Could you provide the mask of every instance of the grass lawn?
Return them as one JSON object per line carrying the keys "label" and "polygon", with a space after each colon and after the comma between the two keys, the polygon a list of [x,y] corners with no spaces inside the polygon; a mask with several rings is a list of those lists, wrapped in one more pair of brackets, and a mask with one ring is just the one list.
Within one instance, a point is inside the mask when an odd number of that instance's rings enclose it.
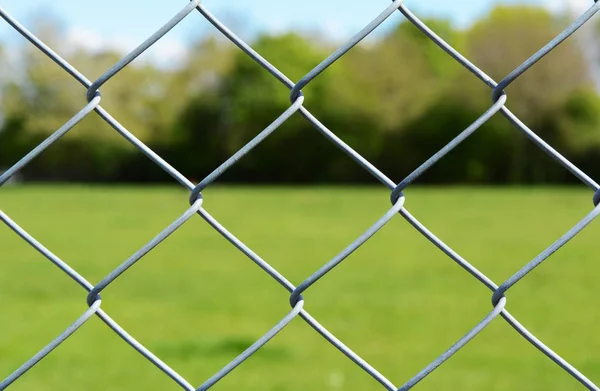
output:
{"label": "grass lawn", "polygon": [[[102,308],[125,329],[197,387],[279,321],[289,310],[288,293],[202,220],[196,216],[104,291]],[[304,294],[307,311],[399,387],[462,336],[491,310],[491,293],[397,216],[366,244]],[[186,210],[188,194],[174,188],[26,187],[3,188],[0,192],[0,209],[90,281],[95,284]],[[204,192],[204,207],[220,222],[296,285],[328,261],[384,214],[390,206],[388,191],[378,188],[273,188],[215,187]],[[460,254],[499,284],[578,222],[593,207],[589,190],[561,188],[507,189],[483,188],[412,188],[406,191],[407,209]],[[596,299],[600,294],[600,222],[596,222],[507,293],[507,307],[520,322],[592,380],[600,384],[600,313]],[[0,381],[84,313],[86,292],[7,228],[0,224]],[[9,390],[176,390],[180,388],[94,317],[62,345],[9,388]],[[298,318],[266,346],[212,389],[217,390],[383,390],[381,386]],[[485,331],[414,389],[419,390],[569,390],[585,388],[519,336],[499,317]]]}

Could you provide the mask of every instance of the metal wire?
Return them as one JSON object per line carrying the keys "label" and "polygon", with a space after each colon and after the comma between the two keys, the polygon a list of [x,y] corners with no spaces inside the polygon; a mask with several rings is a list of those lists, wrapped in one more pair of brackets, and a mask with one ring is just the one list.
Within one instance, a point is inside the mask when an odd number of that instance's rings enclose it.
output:
{"label": "metal wire", "polygon": [[[0,16],[19,33],[85,87],[87,102],[79,112],[45,140],[0,176],[0,186],[6,183],[33,159],[71,130],[84,118],[94,111],[119,133],[190,192],[189,207],[181,216],[95,286],[89,282],[60,258],[45,247],[0,209],[0,220],[24,240],[75,281],[87,292],[88,309],[63,332],[0,383],[0,391],[8,387],[69,337],[95,314],[126,342],[185,390],[208,390],[267,343],[298,316],[308,323],[315,331],[388,390],[409,390],[468,343],[492,322],[500,316],[524,338],[588,389],[600,391],[599,387],[533,335],[507,311],[506,292],[580,232],[600,214],[600,186],[592,179],[538,136],[506,107],[507,95],[503,90],[587,22],[600,8],[600,3],[595,3],[560,34],[519,66],[498,84],[442,39],[398,0],[385,7],[380,15],[295,84],[286,76],[226,27],[197,0],[192,0],[159,30],[92,83],[88,79],[0,7]],[[193,386],[130,335],[101,309],[100,293],[149,252],[196,214],[200,216],[213,228],[289,292],[292,309],[276,325],[236,358],[197,388]],[[199,183],[195,185],[138,139],[102,108],[99,88],[191,14],[194,10],[286,87],[290,90],[291,105],[264,130]],[[466,139],[499,111],[518,129],[525,134],[531,141],[594,191],[592,199],[595,206],[580,222],[501,285],[496,284],[419,222],[405,207],[404,189]],[[296,287],[275,269],[230,232],[203,208],[202,191],[274,132],[297,111],[319,132],[391,190],[392,207],[356,240]],[[307,110],[303,105],[305,98],[301,90],[366,37],[397,10],[443,50],[492,89],[492,102],[489,109],[455,138],[403,180],[396,184],[338,137]],[[396,386],[324,327],[305,310],[302,294],[372,237],[398,213],[402,217],[458,265],[491,290],[493,309],[475,326],[425,368],[400,387]]]}

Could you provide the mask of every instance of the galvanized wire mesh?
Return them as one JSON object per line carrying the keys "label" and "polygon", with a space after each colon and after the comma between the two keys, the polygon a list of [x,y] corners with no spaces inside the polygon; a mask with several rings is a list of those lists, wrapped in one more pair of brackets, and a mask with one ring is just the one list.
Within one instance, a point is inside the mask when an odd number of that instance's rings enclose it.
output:
{"label": "galvanized wire mesh", "polygon": [[[0,186],[4,184],[32,160],[74,127],[94,110],[122,136],[191,192],[189,202],[191,206],[174,222],[97,284],[93,285],[40,243],[0,209],[0,218],[7,226],[85,289],[89,308],[60,335],[0,383],[0,390],[4,390],[68,338],[95,314],[125,341],[185,390],[207,390],[265,345],[295,318],[300,317],[325,339],[388,390],[408,390],[441,365],[499,316],[507,322],[526,340],[590,390],[600,390],[596,385],[532,334],[507,311],[505,294],[513,286],[581,231],[600,214],[600,186],[538,136],[506,107],[507,97],[504,89],[587,22],[600,8],[600,4],[595,3],[565,30],[498,83],[493,80],[443,40],[398,0],[393,1],[381,14],[298,82],[294,83],[218,20],[199,0],[193,0],[158,31],[92,83],[88,79],[0,7],[0,16],[24,37],[78,81],[87,89],[87,104],[60,128],[8,170],[0,176]],[[198,184],[192,183],[138,139],[101,107],[100,88],[143,52],[153,45],[195,9],[225,36],[290,90],[291,106],[252,140]],[[196,388],[131,336],[102,309],[100,293],[128,269],[196,214],[200,215],[205,221],[290,293],[289,301],[292,309],[284,318],[251,346],[213,376]],[[463,258],[416,219],[405,207],[404,189],[471,135],[483,124],[499,112],[535,144],[594,191],[593,202],[595,207],[576,225],[499,286]],[[203,206],[202,191],[272,133],[295,113],[299,113],[325,137],[391,190],[392,208],[345,249],[297,286],[294,285],[211,216]],[[399,12],[449,55],[492,89],[492,103],[487,111],[449,143],[397,185],[337,136],[302,106],[305,98],[301,90],[391,16],[395,11]],[[302,294],[322,277],[331,271],[374,235],[398,213],[417,230],[451,259],[492,291],[492,311],[468,332],[420,372],[399,387],[385,377],[325,328],[305,310]]]}

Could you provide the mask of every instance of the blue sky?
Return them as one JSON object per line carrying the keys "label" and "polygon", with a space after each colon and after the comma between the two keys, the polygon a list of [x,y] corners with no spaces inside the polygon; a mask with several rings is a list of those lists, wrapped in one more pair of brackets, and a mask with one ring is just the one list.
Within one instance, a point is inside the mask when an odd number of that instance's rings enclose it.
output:
{"label": "blue sky", "polygon": [[[0,0],[1,7],[28,27],[34,15],[52,15],[64,23],[71,44],[86,46],[93,50],[108,46],[124,50],[129,50],[145,39],[185,5],[187,1],[155,0],[144,2],[129,0],[104,0],[98,1],[64,0]],[[278,32],[292,30],[321,32],[336,39],[343,39],[360,29],[389,4],[389,0],[302,0],[298,1],[266,0],[204,0],[203,5],[243,37],[250,37],[258,31]],[[529,3],[556,9],[568,3],[579,10],[591,4],[592,0],[456,0],[449,1],[436,0],[406,0],[404,4],[419,16],[436,16],[451,19],[456,26],[466,26],[478,17],[482,16],[497,4]],[[190,15],[164,39],[154,52],[156,60],[184,55],[186,44],[212,29],[199,13],[195,12]],[[19,38],[4,22],[0,20],[0,42],[14,43]],[[393,23],[403,17],[398,13],[387,23]]]}

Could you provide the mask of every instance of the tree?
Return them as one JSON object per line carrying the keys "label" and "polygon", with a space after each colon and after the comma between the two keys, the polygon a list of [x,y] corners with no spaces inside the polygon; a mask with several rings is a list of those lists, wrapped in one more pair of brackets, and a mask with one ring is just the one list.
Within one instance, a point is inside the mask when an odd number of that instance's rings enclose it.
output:
{"label": "tree", "polygon": [[[5,142],[18,146],[19,157],[53,133],[87,104],[85,96],[86,89],[35,47],[27,45],[18,53],[21,77],[15,77],[4,87],[0,102],[5,120],[3,125]],[[117,177],[121,158],[134,150],[122,138],[95,113],[91,113],[61,140],[53,145],[31,164],[27,171],[29,178],[64,179],[107,179]],[[150,143],[161,138],[161,133],[168,129],[159,109],[169,104],[169,100],[164,99],[168,77],[163,77],[163,72],[149,65],[141,66],[132,65],[127,67],[101,87],[102,105],[118,120],[141,140]],[[38,30],[35,34],[46,42],[91,80],[98,77],[118,61],[122,55],[109,50],[94,54],[80,48],[76,49],[66,47],[64,33],[54,20],[38,20]],[[15,162],[15,153],[11,153],[9,165]]]}
{"label": "tree", "polygon": [[[564,126],[569,122],[560,120],[559,115],[574,93],[587,89],[592,82],[588,65],[576,40],[570,39],[563,43],[510,85],[507,89],[508,99],[507,105],[532,129],[549,143],[560,146],[565,139],[564,134],[569,130]],[[468,54],[474,63],[495,79],[499,81],[555,37],[566,25],[567,21],[562,18],[558,18],[541,8],[525,6],[517,6],[505,7],[501,6],[494,9],[489,16],[479,21],[467,32]],[[557,175],[561,175],[564,171],[555,171],[547,165],[545,158],[537,158],[537,147],[507,128],[513,141],[510,160],[509,175],[511,181],[540,181],[550,180]]]}

